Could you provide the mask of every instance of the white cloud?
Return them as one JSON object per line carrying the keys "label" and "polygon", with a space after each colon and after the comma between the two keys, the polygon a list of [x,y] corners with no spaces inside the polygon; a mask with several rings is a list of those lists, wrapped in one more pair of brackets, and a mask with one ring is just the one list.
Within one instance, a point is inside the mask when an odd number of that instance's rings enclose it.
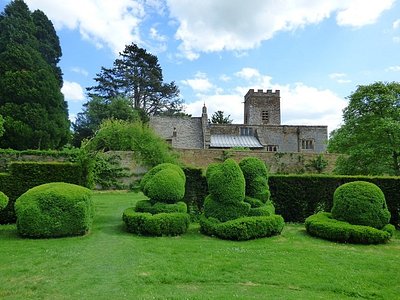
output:
{"label": "white cloud", "polygon": [[235,73],[236,76],[243,79],[247,80],[251,80],[252,78],[256,78],[260,76],[260,74],[258,70],[253,68],[244,68],[239,71]]}
{"label": "white cloud", "polygon": [[220,75],[219,79],[224,82],[227,82],[231,80],[231,77],[225,74],[221,74],[223,75]]}
{"label": "white cloud", "polygon": [[[106,46],[110,48],[116,54],[124,49],[125,45],[133,42],[140,43],[141,41],[139,26],[145,16],[145,5],[143,1],[135,0],[120,0],[116,1],[102,0],[87,0],[83,1],[77,0],[62,1],[46,0],[25,0],[31,9],[39,9],[45,12],[47,16],[51,19],[56,28],[60,29],[65,28],[72,30],[79,30],[82,38],[91,42],[99,48]],[[150,1],[155,3],[158,1]]]}
{"label": "white cloud", "polygon": [[347,83],[351,83],[351,80],[349,79],[347,79],[347,74],[343,73],[331,73],[330,75],[329,73],[329,78],[336,81],[338,83],[343,84]]}
{"label": "white cloud", "polygon": [[199,92],[205,92],[210,91],[213,87],[214,89],[214,85],[210,82],[205,73],[198,72],[193,79],[182,80],[181,82],[186,85],[190,86],[194,91]]}
{"label": "white cloud", "polygon": [[393,39],[392,39],[394,43],[400,43],[400,36],[395,36],[397,37],[393,37]]}
{"label": "white cloud", "polygon": [[[261,73],[255,69],[250,73],[254,75],[243,85],[237,87],[234,91],[210,95],[199,95],[197,100],[191,103],[187,104],[187,112],[195,116],[199,116],[204,102],[208,109],[209,117],[217,110],[223,110],[225,115],[230,115],[234,122],[239,124],[243,123],[243,102],[244,96],[250,88],[257,89],[262,87],[274,90],[280,90],[281,100],[281,106],[282,124],[293,125],[327,125],[329,131],[339,127],[342,121],[342,111],[347,105],[347,101],[328,89],[320,89],[306,85],[302,83],[286,84],[277,84],[272,82],[272,77]],[[251,68],[245,68],[234,74],[246,74],[242,70],[247,70]]]}
{"label": "white cloud", "polygon": [[75,73],[80,74],[86,77],[89,75],[89,72],[86,70],[82,68],[78,67],[74,67],[70,69],[72,70],[71,71]]}
{"label": "white cloud", "polygon": [[62,87],[61,91],[66,99],[67,100],[76,102],[80,102],[84,100],[85,98],[84,90],[83,89],[79,83],[67,81],[64,81],[63,87]]}
{"label": "white cloud", "polygon": [[342,0],[332,1],[328,0],[312,1],[278,1],[254,0],[250,1],[232,0],[204,0],[200,1],[184,0],[166,0],[170,10],[170,16],[179,23],[175,36],[181,43],[179,48],[183,55],[192,60],[198,58],[200,52],[213,52],[227,50],[242,51],[256,47],[263,41],[271,38],[280,31],[291,31],[312,24],[316,24],[335,14],[337,23],[341,26],[359,27],[376,22],[383,11],[391,8],[394,0],[372,0],[368,1],[358,0]]}
{"label": "white cloud", "polygon": [[393,29],[397,29],[400,28],[400,19],[398,19],[394,21],[392,27],[393,25]]}
{"label": "white cloud", "polygon": [[385,69],[387,70],[384,71],[391,72],[400,72],[400,65],[395,65],[397,66],[391,66]]}

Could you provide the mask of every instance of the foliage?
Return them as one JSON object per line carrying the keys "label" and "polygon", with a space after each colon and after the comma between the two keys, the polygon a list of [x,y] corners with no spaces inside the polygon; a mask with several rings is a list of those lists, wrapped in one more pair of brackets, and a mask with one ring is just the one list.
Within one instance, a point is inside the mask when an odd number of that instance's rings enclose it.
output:
{"label": "foliage", "polygon": [[331,213],[323,212],[317,214],[308,217],[305,221],[305,226],[308,233],[314,236],[334,241],[348,243],[375,244],[387,242],[392,236],[395,231],[395,227],[389,223],[380,230],[373,227],[360,225],[352,225],[347,222],[334,219]]}
{"label": "foliage", "polygon": [[221,222],[214,218],[207,218],[204,216],[200,217],[201,231],[208,235],[214,235],[222,239],[237,240],[246,240],[272,236],[280,234],[284,226],[284,221],[282,217],[278,215],[274,215],[270,216],[256,216],[239,218],[225,222]]}
{"label": "foliage", "polygon": [[255,157],[246,157],[240,161],[239,165],[243,173],[245,179],[246,185],[245,184],[246,190],[245,194],[247,196],[259,199],[265,204],[269,199],[270,195],[268,184],[268,172],[265,163],[261,160]]}
{"label": "foliage", "polygon": [[325,170],[329,163],[328,162],[324,157],[323,154],[319,154],[318,156],[312,159],[306,164],[306,168],[310,170],[314,170],[318,173],[321,174]]}
{"label": "foliage", "polygon": [[169,163],[163,163],[154,167],[147,172],[142,178],[140,182],[140,187],[144,194],[147,195],[148,191],[148,189],[147,185],[153,178],[158,172],[168,169],[170,169],[176,172],[182,180],[185,180],[185,174],[181,168],[177,165]]}
{"label": "foliage", "polygon": [[138,212],[145,212],[153,214],[164,213],[186,213],[187,211],[187,207],[186,203],[180,201],[172,204],[170,204],[162,202],[157,202],[153,204],[150,201],[146,200],[141,200],[143,201],[138,201],[135,207],[135,211]]}
{"label": "foliage", "polygon": [[238,164],[232,159],[227,159],[225,162],[219,165],[213,165],[212,168],[214,168],[209,176],[208,183],[209,192],[213,199],[218,202],[223,204],[232,203],[236,203],[244,200],[245,194],[245,180],[242,172]]}
{"label": "foliage", "polygon": [[376,184],[384,192],[388,208],[391,214],[391,223],[397,226],[400,224],[399,218],[400,208],[399,189],[400,191],[400,179],[397,177],[337,176],[320,175],[314,174],[312,175],[271,175],[269,178],[269,183],[271,194],[271,199],[273,200],[277,213],[282,215],[287,222],[303,222],[309,216],[321,211],[331,211],[333,204],[333,196],[336,188],[345,183],[356,181],[367,181]]}
{"label": "foliage", "polygon": [[8,205],[9,199],[7,195],[6,195],[2,192],[0,192],[0,210],[2,210]]}
{"label": "foliage", "polygon": [[200,234],[198,224],[191,224],[186,234],[176,238],[149,238],[127,234],[121,227],[121,211],[145,198],[142,193],[129,193],[120,191],[94,192],[93,199],[96,209],[95,220],[89,237],[31,240],[22,239],[17,235],[15,225],[0,225],[0,260],[2,283],[0,287],[0,297],[7,299],[149,299],[266,299],[368,299],[397,299],[399,294],[398,275],[400,271],[399,257],[400,231],[396,231],[389,243],[377,246],[370,246],[341,243],[333,244],[324,240],[311,237],[305,233],[303,224],[286,224],[281,235],[270,238],[240,242],[213,238]]}
{"label": "foliage", "polygon": [[189,226],[190,220],[189,215],[185,213],[159,213],[155,214],[147,213],[141,213],[137,212],[132,208],[127,208],[123,213],[123,220],[126,225],[127,231],[132,233],[145,235],[158,236],[166,235],[170,236],[174,236],[182,234],[186,232]]}
{"label": "foliage", "polygon": [[139,122],[132,123],[127,121],[119,120],[108,120],[104,121],[94,137],[85,143],[84,146],[88,151],[99,151],[120,150],[124,151],[129,150],[134,152],[136,160],[146,166],[151,167],[155,166],[161,163],[169,162],[172,163],[176,162],[176,155],[165,141],[155,134],[152,128]]}
{"label": "foliage", "polygon": [[224,116],[224,112],[222,111],[215,111],[211,118],[211,123],[216,124],[231,124],[233,120],[231,118],[230,120],[230,115],[226,116]]}
{"label": "foliage", "polygon": [[76,120],[72,125],[74,133],[73,136],[73,146],[79,147],[84,139],[93,137],[103,122],[110,119],[117,120],[121,120],[129,122],[136,122],[141,121],[145,124],[148,120],[141,110],[132,108],[129,98],[119,96],[111,99],[106,99],[94,96],[88,102],[83,105],[83,112],[78,113]]}
{"label": "foliage", "polygon": [[165,169],[158,172],[147,182],[146,187],[146,191],[145,195],[149,197],[152,203],[161,202],[172,204],[177,202],[183,199],[185,191],[185,178],[180,177],[179,173],[173,169],[169,168],[170,169]]}
{"label": "foliage", "polygon": [[344,184],[337,188],[334,194],[333,200],[332,217],[335,219],[347,222],[354,225],[361,225],[368,226],[380,229],[389,223],[390,219],[390,213],[387,208],[385,197],[381,189],[373,183],[362,181],[356,181]]}
{"label": "foliage", "polygon": [[224,203],[217,200],[211,195],[208,195],[204,201],[204,216],[207,218],[214,218],[222,222],[224,222],[235,219],[247,216],[249,213],[251,206],[250,204],[243,201],[231,202]]}
{"label": "foliage", "polygon": [[9,174],[0,174],[0,190],[7,194],[9,198],[8,206],[0,212],[0,223],[13,223],[16,219],[14,208],[14,204],[17,198],[29,189],[42,184],[52,182],[59,182],[61,181],[81,185],[85,185],[87,179],[84,168],[80,164],[67,162],[63,163],[57,162],[14,162],[9,165]]}
{"label": "foliage", "polygon": [[98,96],[105,99],[111,99],[118,96],[126,97],[130,99],[132,108],[144,110],[149,115],[158,114],[164,111],[173,112],[180,112],[182,109],[182,101],[178,98],[179,90],[174,82],[164,83],[163,80],[162,70],[158,62],[158,58],[150,53],[134,44],[126,46],[124,50],[114,62],[113,67],[109,69],[102,67],[101,72],[97,74],[95,80],[98,85],[88,88],[88,92],[89,97]]}
{"label": "foliage", "polygon": [[17,217],[17,229],[19,234],[24,237],[37,238],[48,238],[77,235],[84,235],[89,231],[92,225],[94,209],[91,198],[91,191],[83,187],[66,183],[57,182],[45,184],[32,188],[19,197],[15,203],[15,209]]}
{"label": "foliage", "polygon": [[204,200],[208,193],[207,186],[207,182],[204,174],[202,169],[200,168],[185,166],[187,167],[182,167],[186,177],[185,192],[184,200],[187,205],[189,214],[191,215],[192,219],[197,219],[203,211],[203,206]]}
{"label": "foliage", "polygon": [[62,80],[60,70],[57,65],[61,54],[57,37],[51,23],[43,13],[39,11],[31,13],[27,5],[22,0],[14,0],[6,6],[0,18],[0,113],[4,119],[4,134],[0,142],[0,147],[18,149],[59,149],[68,142],[70,132],[67,105],[61,92]]}
{"label": "foliage", "polygon": [[101,152],[97,152],[94,157],[93,170],[93,180],[97,188],[104,189],[126,189],[126,186],[121,182],[121,178],[129,176],[128,168],[121,166],[120,161],[121,157],[117,154],[108,154]]}
{"label": "foliage", "polygon": [[368,85],[361,85],[348,97],[350,101],[348,107],[343,110],[343,125],[332,133],[328,146],[328,151],[345,154],[337,162],[335,172],[340,174],[361,175],[400,175],[400,84],[396,82],[387,83],[379,82]]}

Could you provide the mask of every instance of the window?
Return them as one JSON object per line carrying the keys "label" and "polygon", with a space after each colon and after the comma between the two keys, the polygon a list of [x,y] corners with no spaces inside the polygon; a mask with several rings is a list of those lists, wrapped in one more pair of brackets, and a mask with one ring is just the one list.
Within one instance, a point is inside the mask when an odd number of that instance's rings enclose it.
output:
{"label": "window", "polygon": [[262,122],[265,124],[269,122],[269,112],[267,111],[262,111]]}
{"label": "window", "polygon": [[253,136],[253,128],[247,127],[241,127],[240,130],[240,135],[243,136]]}
{"label": "window", "polygon": [[314,150],[314,140],[310,139],[303,139],[302,141],[302,145],[301,145],[303,150]]}
{"label": "window", "polygon": [[278,150],[278,146],[276,145],[267,145],[266,147],[266,151],[269,152],[277,152]]}

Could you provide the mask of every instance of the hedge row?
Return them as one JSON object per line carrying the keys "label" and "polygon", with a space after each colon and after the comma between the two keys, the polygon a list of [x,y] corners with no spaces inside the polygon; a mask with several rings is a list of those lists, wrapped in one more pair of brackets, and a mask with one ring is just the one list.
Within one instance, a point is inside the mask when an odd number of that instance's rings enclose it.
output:
{"label": "hedge row", "polygon": [[14,204],[16,199],[25,192],[31,188],[45,183],[56,182],[62,182],[71,183],[84,186],[86,185],[85,179],[85,175],[82,168],[79,164],[72,163],[50,162],[12,162],[9,167],[10,173],[4,173],[0,174],[0,191],[4,192],[9,198],[9,202],[6,208],[0,212],[0,223],[14,223],[16,220],[14,209]]}
{"label": "hedge row", "polygon": [[[275,205],[276,213],[282,215],[286,222],[303,222],[308,217],[320,211],[331,211],[333,203],[333,195],[336,188],[345,183],[355,181],[366,181],[371,182],[380,187],[385,196],[388,208],[391,213],[391,223],[397,226],[400,226],[400,177],[379,177],[357,176],[341,176],[319,175],[315,174],[309,175],[275,175],[271,174],[269,177],[269,186],[271,194],[271,199]],[[186,192],[184,200],[187,203],[190,213],[195,209],[200,212],[203,212],[204,201],[208,193],[206,179],[201,169],[191,168],[184,169],[187,178],[186,187]]]}

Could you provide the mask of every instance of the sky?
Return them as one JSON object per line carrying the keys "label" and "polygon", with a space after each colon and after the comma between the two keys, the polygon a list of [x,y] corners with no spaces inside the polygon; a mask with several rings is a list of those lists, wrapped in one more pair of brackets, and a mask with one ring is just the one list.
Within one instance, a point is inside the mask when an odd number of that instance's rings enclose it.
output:
{"label": "sky", "polygon": [[[179,88],[185,104],[185,112],[200,117],[203,104],[207,105],[209,116],[220,109],[236,123],[243,123],[243,97],[249,89],[280,89],[282,124],[293,125],[328,125],[328,132],[338,128],[342,122],[342,112],[348,103],[347,97],[359,86],[381,81],[398,81],[400,74],[400,0],[287,0],[283,1],[269,0],[102,0],[25,0],[31,10],[41,9],[53,23],[59,36],[63,54],[60,65],[64,74],[64,84],[62,91],[68,103],[70,119],[74,120],[87,100],[86,88],[95,85],[94,78],[102,66],[109,68],[128,43],[134,43],[157,56],[166,82],[174,81]],[[1,12],[10,1],[0,0]]]}

